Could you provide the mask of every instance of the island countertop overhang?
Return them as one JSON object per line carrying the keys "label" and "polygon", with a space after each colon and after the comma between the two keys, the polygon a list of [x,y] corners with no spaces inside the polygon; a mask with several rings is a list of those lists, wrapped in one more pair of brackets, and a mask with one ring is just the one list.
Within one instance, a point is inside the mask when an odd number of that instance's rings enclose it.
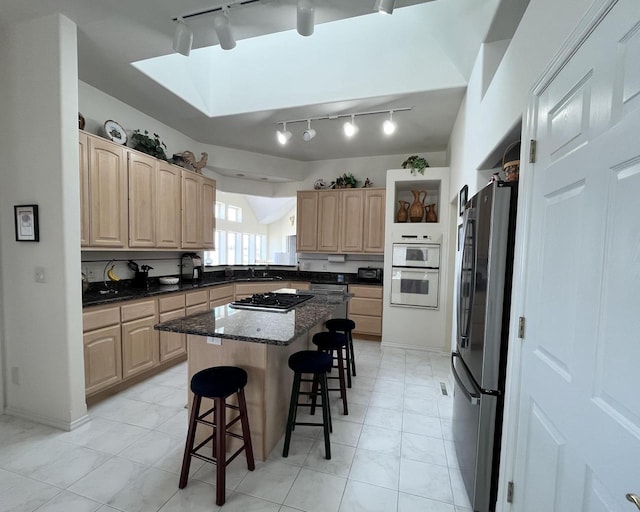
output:
{"label": "island countertop overhang", "polygon": [[[318,294],[306,290],[302,293],[315,295],[314,297],[285,313],[268,311],[256,311],[231,308],[229,304],[217,307],[211,310],[160,323],[153,326],[156,330],[227,339],[266,344],[287,346],[319,324],[332,317],[336,306],[343,304],[352,297],[348,294]],[[293,289],[278,290],[283,292],[296,293]]]}

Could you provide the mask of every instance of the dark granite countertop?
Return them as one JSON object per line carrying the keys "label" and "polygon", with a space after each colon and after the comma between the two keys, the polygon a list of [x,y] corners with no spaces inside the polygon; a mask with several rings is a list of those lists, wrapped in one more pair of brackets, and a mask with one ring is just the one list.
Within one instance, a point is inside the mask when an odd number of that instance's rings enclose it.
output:
{"label": "dark granite countertop", "polygon": [[280,292],[312,294],[313,298],[299,305],[289,312],[260,311],[235,309],[227,305],[218,307],[212,310],[161,323],[154,326],[156,330],[182,333],[259,343],[286,346],[318,324],[330,318],[336,306],[350,300],[350,294],[334,293],[315,293],[305,290],[281,289]]}
{"label": "dark granite countertop", "polygon": [[[196,283],[186,282],[173,285],[161,285],[157,278],[150,278],[147,288],[133,288],[131,280],[124,280],[117,283],[108,283],[109,289],[105,294],[105,287],[103,283],[92,283],[89,289],[83,295],[83,307],[109,304],[178,292],[186,292],[218,285],[247,282],[283,281],[304,281],[313,283],[334,284],[369,284],[380,287],[380,283],[363,283],[358,281],[356,274],[321,272],[312,272],[292,270],[268,270],[268,277],[251,276],[249,271],[235,271],[233,277],[226,276],[223,270],[204,272],[204,277],[202,281]],[[342,276],[343,282],[338,281],[338,276]]]}

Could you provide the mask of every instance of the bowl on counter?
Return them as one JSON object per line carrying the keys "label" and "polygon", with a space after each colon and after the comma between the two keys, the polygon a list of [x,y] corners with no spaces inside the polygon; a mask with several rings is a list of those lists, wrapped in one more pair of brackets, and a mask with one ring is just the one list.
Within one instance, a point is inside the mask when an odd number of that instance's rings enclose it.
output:
{"label": "bowl on counter", "polygon": [[178,284],[180,278],[176,277],[160,277],[159,280],[160,284],[165,285],[174,285]]}

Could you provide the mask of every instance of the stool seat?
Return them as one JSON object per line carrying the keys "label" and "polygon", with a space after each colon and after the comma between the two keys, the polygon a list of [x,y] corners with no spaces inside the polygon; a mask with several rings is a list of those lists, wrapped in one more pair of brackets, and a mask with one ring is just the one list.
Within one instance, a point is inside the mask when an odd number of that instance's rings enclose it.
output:
{"label": "stool seat", "polygon": [[240,389],[246,386],[248,379],[247,372],[243,369],[238,367],[224,366],[218,366],[205,369],[197,373],[192,377],[191,384],[191,389],[194,394],[209,398],[225,398],[235,393]]}
{"label": "stool seat", "polygon": [[297,373],[317,373],[328,372],[332,366],[332,358],[330,354],[323,352],[305,350],[293,354],[289,357],[288,364],[291,370]]}
{"label": "stool seat", "polygon": [[354,321],[350,319],[344,318],[336,318],[328,320],[325,324],[326,328],[330,331],[350,331],[355,329],[356,325]]}
{"label": "stool seat", "polygon": [[347,344],[348,340],[347,336],[341,333],[334,332],[328,331],[324,331],[318,333],[313,336],[312,341],[319,349],[324,350],[335,350],[339,349],[343,347]]}

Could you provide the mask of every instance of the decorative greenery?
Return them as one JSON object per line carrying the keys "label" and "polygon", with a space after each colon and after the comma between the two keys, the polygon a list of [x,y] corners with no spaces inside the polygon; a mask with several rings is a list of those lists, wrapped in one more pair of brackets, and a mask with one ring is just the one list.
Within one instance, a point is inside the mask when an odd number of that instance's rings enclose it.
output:
{"label": "decorative greenery", "polygon": [[331,188],[356,188],[358,181],[352,173],[346,173],[336,179],[335,181],[331,183]]}
{"label": "decorative greenery", "polygon": [[133,149],[137,150],[149,155],[166,161],[167,157],[164,149],[167,148],[166,144],[159,139],[159,135],[155,133],[153,139],[149,136],[149,132],[146,130],[142,134],[139,129],[135,129],[131,137],[132,145]]}
{"label": "decorative greenery", "polygon": [[401,165],[405,170],[408,166],[411,170],[411,173],[415,175],[416,171],[423,175],[426,167],[429,167],[429,165],[425,158],[421,157],[417,155],[412,155],[407,158]]}

